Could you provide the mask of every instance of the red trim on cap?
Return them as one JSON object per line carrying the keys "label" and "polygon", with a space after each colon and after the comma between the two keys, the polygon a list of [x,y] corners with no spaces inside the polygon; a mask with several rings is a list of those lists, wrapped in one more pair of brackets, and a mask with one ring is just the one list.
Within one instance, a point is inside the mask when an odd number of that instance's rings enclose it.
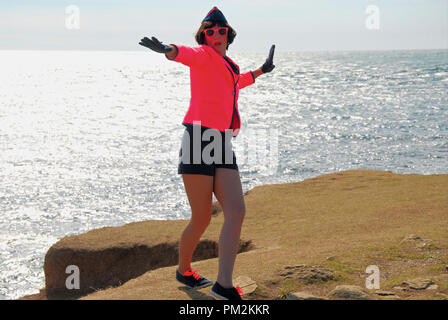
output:
{"label": "red trim on cap", "polygon": [[219,9],[215,7],[216,8],[211,9],[207,15],[206,16],[206,17],[210,15],[213,11],[217,10],[220,11]]}
{"label": "red trim on cap", "polygon": [[204,19],[208,17],[212,12],[217,10],[220,11],[222,11],[217,8],[213,8],[213,9],[209,11],[209,14],[208,12]]}

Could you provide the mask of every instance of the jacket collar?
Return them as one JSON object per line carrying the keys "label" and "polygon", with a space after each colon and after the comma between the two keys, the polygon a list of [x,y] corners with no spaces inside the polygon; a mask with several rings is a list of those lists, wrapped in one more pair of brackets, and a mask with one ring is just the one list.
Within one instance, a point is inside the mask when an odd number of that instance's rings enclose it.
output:
{"label": "jacket collar", "polygon": [[[229,70],[231,76],[232,86],[233,86],[238,82],[239,78],[239,74],[236,74],[231,66],[226,60],[226,59],[217,52],[211,47],[205,44],[203,44],[204,48],[213,55],[214,55],[221,60],[224,65],[225,68]],[[239,73],[239,67],[230,57],[226,56],[227,60],[228,59],[235,65]]]}
{"label": "jacket collar", "polygon": [[227,65],[233,69],[231,65],[228,62],[226,59],[228,59],[236,68],[238,72],[235,74],[239,74],[240,72],[239,66],[229,57],[227,55],[224,59],[224,57],[222,58],[226,61]]}

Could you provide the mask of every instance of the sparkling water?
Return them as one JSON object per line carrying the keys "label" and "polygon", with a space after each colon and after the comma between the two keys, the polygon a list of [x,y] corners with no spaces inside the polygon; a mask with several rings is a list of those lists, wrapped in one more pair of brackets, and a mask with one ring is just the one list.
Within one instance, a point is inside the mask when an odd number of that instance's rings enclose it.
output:
{"label": "sparkling water", "polygon": [[[190,211],[181,176],[177,174],[178,153],[184,128],[181,123],[189,104],[190,84],[188,67],[168,60],[163,56],[152,52],[62,51],[0,51],[0,299],[14,299],[27,294],[37,293],[44,285],[43,263],[46,250],[63,236],[82,233],[94,228],[123,225],[130,222],[154,219],[188,219]],[[239,167],[244,192],[258,185],[299,181],[327,173],[351,169],[390,170],[397,173],[448,173],[448,49],[415,51],[305,52],[276,52],[274,60],[276,67],[272,73],[257,78],[256,83],[240,91],[239,108],[243,126],[237,138],[232,140]],[[239,64],[242,72],[259,68],[268,53],[228,52],[229,56]],[[259,148],[258,158],[252,158],[254,143],[257,147],[266,145],[266,154]]]}

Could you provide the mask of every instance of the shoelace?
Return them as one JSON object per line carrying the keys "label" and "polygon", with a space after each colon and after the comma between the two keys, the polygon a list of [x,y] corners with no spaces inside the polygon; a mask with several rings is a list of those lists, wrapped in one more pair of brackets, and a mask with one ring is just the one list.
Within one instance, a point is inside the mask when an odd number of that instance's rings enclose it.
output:
{"label": "shoelace", "polygon": [[239,286],[235,287],[235,288],[239,294],[241,296],[245,296],[245,295]]}
{"label": "shoelace", "polygon": [[188,269],[190,270],[188,270],[183,274],[186,276],[192,276],[197,280],[201,279],[202,277],[198,274],[197,273],[198,269],[194,270]]}

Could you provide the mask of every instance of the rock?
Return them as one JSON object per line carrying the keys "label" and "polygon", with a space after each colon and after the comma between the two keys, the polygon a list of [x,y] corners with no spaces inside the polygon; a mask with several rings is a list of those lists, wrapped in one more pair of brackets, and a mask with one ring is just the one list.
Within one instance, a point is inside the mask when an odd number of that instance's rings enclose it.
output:
{"label": "rock", "polygon": [[312,283],[318,281],[323,281],[325,282],[334,279],[334,270],[328,269],[324,267],[320,266],[310,266],[302,264],[301,265],[289,266],[285,266],[284,269],[287,270],[279,274],[287,279],[297,279],[304,280],[308,283]]}
{"label": "rock", "polygon": [[240,287],[244,294],[250,294],[256,290],[257,286],[255,281],[250,278],[246,276],[239,276],[234,280],[235,286],[234,284],[235,287],[238,286]]}
{"label": "rock", "polygon": [[402,284],[407,286],[411,289],[418,290],[422,290],[427,288],[431,285],[435,283],[430,280],[431,279],[416,278],[415,279],[411,279],[404,282]]}
{"label": "rock", "polygon": [[380,290],[376,291],[375,292],[376,295],[385,296],[391,296],[395,295],[395,293],[391,291],[378,291]]}
{"label": "rock", "polygon": [[336,257],[334,256],[330,256],[325,259],[328,261],[334,261]]}
{"label": "rock", "polygon": [[378,290],[374,292],[376,293],[374,294],[381,296],[381,299],[384,300],[400,300],[401,298],[395,294],[395,292],[390,291]]}
{"label": "rock", "polygon": [[428,290],[438,290],[438,288],[439,288],[437,284],[433,284],[429,286],[425,289]]}
{"label": "rock", "polygon": [[[169,228],[179,234],[185,226],[185,221],[178,221],[148,221],[140,223],[131,223],[127,225],[116,227],[108,227],[92,230],[83,234],[64,237],[57,242],[47,251],[44,261],[44,267],[46,295],[48,299],[69,299],[78,298],[100,289],[119,286],[128,281],[140,276],[148,271],[163,267],[176,265],[178,261],[178,236],[167,235],[164,239],[151,233],[152,228],[161,230]],[[218,257],[218,247],[217,238],[213,239],[201,239],[194,252],[192,261],[196,261]],[[244,241],[240,240],[238,252],[250,251],[252,246],[251,241]],[[76,276],[79,280],[79,288],[70,289],[66,288],[66,280],[70,280]],[[79,273],[75,270],[67,272],[67,266],[75,266]]]}
{"label": "rock", "polygon": [[417,235],[412,234],[408,236],[403,239],[402,242],[411,241],[422,241],[423,239]]}
{"label": "rock", "polygon": [[288,300],[327,300],[327,299],[322,297],[316,296],[307,292],[295,292],[293,293],[289,293],[285,299]]}
{"label": "rock", "polygon": [[435,248],[434,243],[433,245],[433,240],[429,239],[424,239],[419,236],[415,235],[410,235],[406,237],[400,242],[400,244],[407,243],[414,243],[417,248],[424,249],[428,249]]}
{"label": "rock", "polygon": [[298,264],[300,265],[289,266],[285,266],[284,269],[294,269],[308,266],[304,264]]}
{"label": "rock", "polygon": [[350,285],[340,285],[335,288],[335,289],[331,291],[328,295],[329,298],[338,299],[344,299],[365,300],[373,300],[373,298],[369,296],[369,294],[364,291],[364,289],[358,286]]}
{"label": "rock", "polygon": [[428,249],[435,248],[434,244],[428,241],[424,241],[426,242],[421,242],[416,245],[416,247],[423,249]]}
{"label": "rock", "polygon": [[406,287],[403,287],[397,286],[392,288],[395,290],[400,291],[406,291],[410,290]]}
{"label": "rock", "polygon": [[[176,264],[177,243],[165,243],[153,246],[139,245],[126,247],[117,245],[113,247],[101,249],[75,248],[52,246],[48,251],[45,257],[44,266],[46,293],[48,299],[69,299],[76,298],[90,293],[96,290],[120,285],[129,280],[137,277],[148,271],[159,267]],[[66,284],[66,279],[71,275],[66,273],[66,268],[70,265],[75,265],[79,271],[80,288],[68,290]]]}

